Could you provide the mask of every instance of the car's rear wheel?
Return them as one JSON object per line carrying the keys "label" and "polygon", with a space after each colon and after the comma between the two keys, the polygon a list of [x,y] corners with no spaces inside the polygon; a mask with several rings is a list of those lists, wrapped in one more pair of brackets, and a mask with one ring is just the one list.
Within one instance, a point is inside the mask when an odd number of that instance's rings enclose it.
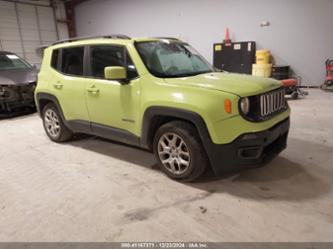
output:
{"label": "car's rear wheel", "polygon": [[153,147],[155,156],[161,169],[172,179],[183,181],[193,181],[200,177],[203,174],[209,163],[204,149],[196,129],[193,125],[182,121],[173,121],[160,127],[155,135]]}
{"label": "car's rear wheel", "polygon": [[292,91],[291,98],[292,99],[294,100],[298,98],[298,92],[294,91],[293,93]]}
{"label": "car's rear wheel", "polygon": [[56,106],[52,103],[49,103],[44,107],[43,112],[43,117],[42,115],[44,128],[46,132],[46,133],[51,140],[57,142],[63,142],[68,140],[72,138],[73,134],[65,125]]}

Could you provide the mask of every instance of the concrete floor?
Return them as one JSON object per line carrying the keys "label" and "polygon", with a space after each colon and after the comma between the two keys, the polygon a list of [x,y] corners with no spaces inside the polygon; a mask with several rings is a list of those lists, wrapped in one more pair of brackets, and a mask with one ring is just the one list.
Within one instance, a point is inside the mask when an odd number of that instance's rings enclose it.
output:
{"label": "concrete floor", "polygon": [[332,241],[333,233],[333,93],[325,93],[319,90],[312,90],[306,98],[289,102],[292,109],[292,123],[288,149],[272,162],[265,167],[218,179],[208,175],[200,182],[193,184],[183,184],[170,180],[157,169],[152,154],[138,149],[92,137],[83,138],[66,144],[52,143],[45,135],[40,118],[36,115],[27,116],[0,121],[0,241],[180,241]]}

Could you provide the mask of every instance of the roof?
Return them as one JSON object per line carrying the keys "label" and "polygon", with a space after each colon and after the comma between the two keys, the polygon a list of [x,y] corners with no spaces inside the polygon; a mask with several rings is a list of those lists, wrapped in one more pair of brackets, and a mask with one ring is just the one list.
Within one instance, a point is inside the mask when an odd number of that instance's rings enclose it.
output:
{"label": "roof", "polygon": [[105,35],[101,36],[97,36],[81,37],[77,37],[58,41],[53,43],[51,46],[59,47],[67,47],[69,44],[73,46],[77,45],[90,44],[96,43],[97,39],[99,43],[103,43],[112,41],[118,44],[126,45],[129,43],[149,41],[153,41],[165,39],[178,41],[178,39],[177,38],[167,37],[147,37],[131,38],[125,35]]}

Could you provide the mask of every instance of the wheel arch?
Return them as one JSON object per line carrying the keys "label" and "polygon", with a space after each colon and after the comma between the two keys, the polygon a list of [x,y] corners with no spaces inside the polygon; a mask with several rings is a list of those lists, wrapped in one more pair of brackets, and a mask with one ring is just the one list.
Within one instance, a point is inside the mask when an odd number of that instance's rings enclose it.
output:
{"label": "wheel arch", "polygon": [[40,116],[42,116],[42,113],[44,108],[48,103],[52,103],[55,104],[61,116],[61,117],[64,121],[66,120],[64,117],[62,109],[56,96],[53,95],[48,93],[43,93],[41,92],[36,94],[36,98],[37,110]]}
{"label": "wheel arch", "polygon": [[141,135],[141,146],[152,150],[153,139],[156,132],[159,127],[164,124],[172,121],[177,120],[188,122],[192,124],[197,130],[199,134],[201,140],[205,148],[206,148],[207,143],[211,142],[211,138],[204,120],[199,114],[194,112],[182,109],[169,107],[158,106],[154,106],[146,109],[144,113],[143,120]]}

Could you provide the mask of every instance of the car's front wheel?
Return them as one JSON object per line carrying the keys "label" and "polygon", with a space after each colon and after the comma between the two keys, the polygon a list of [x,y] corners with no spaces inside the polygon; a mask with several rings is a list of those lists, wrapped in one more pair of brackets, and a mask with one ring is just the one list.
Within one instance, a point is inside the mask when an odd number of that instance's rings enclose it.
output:
{"label": "car's front wheel", "polygon": [[73,133],[66,127],[61,117],[57,108],[53,103],[49,103],[44,107],[43,112],[43,116],[42,114],[44,128],[46,132],[46,133],[51,140],[57,142],[63,142],[68,140],[72,138]]}
{"label": "car's front wheel", "polygon": [[155,135],[153,147],[155,156],[161,169],[172,179],[183,181],[193,181],[200,177],[203,174],[209,163],[204,149],[196,129],[193,125],[182,121],[173,121],[160,127]]}

